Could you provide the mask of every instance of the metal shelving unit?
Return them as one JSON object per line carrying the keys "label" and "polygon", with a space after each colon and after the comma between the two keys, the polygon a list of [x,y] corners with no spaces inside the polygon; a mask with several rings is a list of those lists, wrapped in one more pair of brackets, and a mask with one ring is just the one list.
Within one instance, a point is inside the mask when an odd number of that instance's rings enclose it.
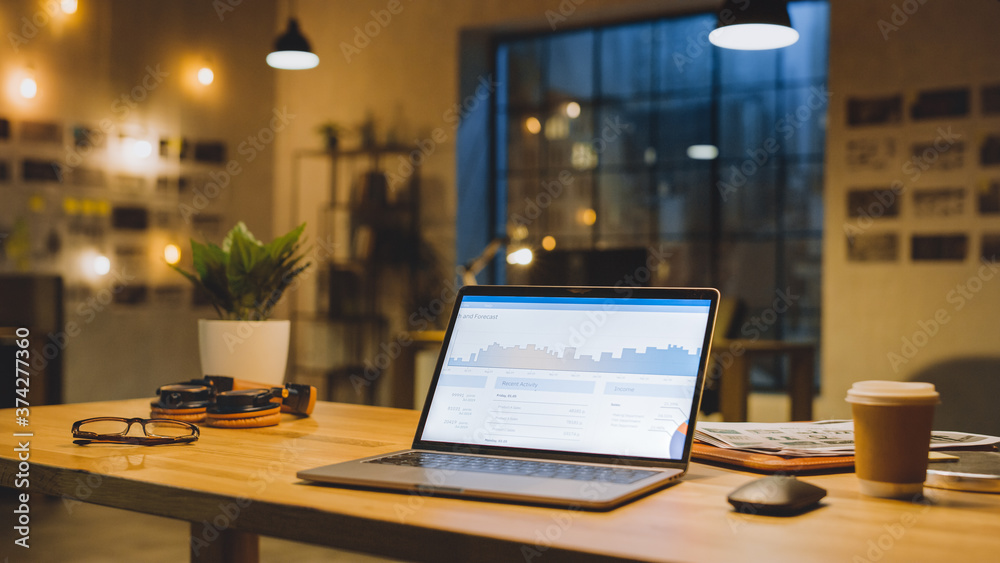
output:
{"label": "metal shelving unit", "polygon": [[394,315],[392,297],[411,292],[417,263],[417,245],[420,238],[420,200],[418,167],[408,160],[411,149],[397,146],[374,146],[357,149],[326,151],[300,151],[295,154],[293,174],[292,215],[299,209],[301,162],[307,158],[324,160],[329,166],[329,190],[321,207],[319,231],[321,239],[332,242],[333,254],[314,266],[318,269],[316,297],[311,309],[293,312],[293,337],[304,346],[293,347],[292,369],[295,375],[324,383],[328,400],[374,404],[377,397],[377,388],[387,376],[387,370],[379,366],[380,345],[388,341]]}

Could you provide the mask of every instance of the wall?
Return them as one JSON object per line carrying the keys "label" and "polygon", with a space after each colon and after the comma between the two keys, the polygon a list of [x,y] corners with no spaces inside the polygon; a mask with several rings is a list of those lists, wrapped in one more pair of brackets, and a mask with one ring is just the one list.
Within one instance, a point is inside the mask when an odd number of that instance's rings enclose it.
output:
{"label": "wall", "polygon": [[[69,402],[150,396],[159,384],[199,377],[196,318],[215,316],[211,309],[193,308],[187,283],[164,265],[161,254],[165,242],[176,242],[186,255],[183,264],[190,268],[188,236],[203,239],[204,229],[185,218],[180,206],[190,205],[203,215],[218,215],[223,229],[240,218],[262,239],[272,233],[271,196],[273,165],[271,149],[261,150],[252,161],[238,146],[268,126],[274,111],[274,71],[263,62],[273,37],[274,4],[246,2],[220,15],[213,3],[191,0],[176,2],[131,2],[124,0],[79,3],[77,14],[63,15],[52,8],[60,3],[22,0],[0,4],[0,23],[6,43],[0,50],[0,116],[12,121],[13,136],[0,144],[0,158],[16,163],[8,181],[0,183],[0,229],[9,235],[20,219],[29,234],[28,251],[14,261],[10,244],[0,263],[0,272],[25,271],[59,273],[67,279],[66,330],[55,339],[65,344],[65,400]],[[159,138],[222,141],[240,169],[218,196],[196,205],[194,193],[225,168],[156,156]],[[151,210],[150,228],[141,233],[109,228],[108,210],[119,204],[140,205]],[[20,180],[19,159],[40,156],[54,160],[66,174],[61,182],[26,183]],[[63,143],[45,146],[22,142],[18,136],[22,123],[33,120],[58,123],[65,133]],[[123,281],[126,288],[144,282],[152,292],[143,304],[106,303]],[[85,252],[101,252],[111,257],[111,272],[103,277],[85,273],[79,260]],[[133,161],[124,156],[122,134],[150,140],[154,148],[152,157]],[[79,124],[99,130],[98,148],[84,153],[72,146],[72,129]],[[38,81],[38,96],[28,101],[17,95],[19,79],[30,65]],[[206,60],[215,70],[215,82],[207,87],[196,83],[195,72]],[[157,178],[188,175],[192,182],[184,189],[157,187]],[[44,249],[50,232],[57,233],[63,247],[54,254]],[[74,226],[86,223],[99,230],[99,235],[81,235]],[[82,181],[82,170],[96,171],[103,179],[99,182]],[[181,292],[160,300],[156,288],[179,288]],[[120,256],[115,249],[134,248],[138,254]]]}
{"label": "wall", "polygon": [[[1000,215],[980,216],[975,199],[981,188],[1000,177],[1000,168],[980,166],[978,153],[987,133],[1000,134],[1000,115],[984,117],[980,110],[980,86],[1000,84],[1000,60],[995,56],[1000,4],[993,2],[890,1],[834,0],[832,7],[829,89],[833,92],[828,120],[823,293],[823,392],[816,405],[818,418],[849,416],[843,397],[853,380],[922,378],[922,371],[949,360],[1000,356],[1000,270],[980,264],[980,235],[1000,232]],[[967,116],[915,121],[909,117],[909,109],[921,91],[968,86],[971,90],[971,110]],[[903,95],[903,119],[897,124],[851,127],[847,126],[847,98],[895,95]],[[915,262],[910,259],[910,234],[970,234],[967,258],[954,262]],[[877,206],[870,220],[847,216],[847,193],[851,188],[887,188],[895,181],[901,181],[899,217],[878,217]],[[869,233],[899,233],[899,259],[888,262],[850,262],[844,225]],[[946,217],[918,217],[913,197],[915,190],[956,186],[967,192],[962,212]],[[883,169],[853,168],[848,163],[848,143],[868,139],[896,139],[895,154],[887,155]],[[943,138],[938,146],[945,151],[931,155],[918,167],[911,160],[911,143],[937,141],[943,130],[959,136],[965,147],[963,164],[948,169],[944,162],[958,151]]]}
{"label": "wall", "polygon": [[[294,222],[308,221],[307,233],[316,240],[324,220],[320,209],[328,199],[330,169],[305,153],[323,148],[316,127],[330,121],[353,129],[369,116],[374,116],[378,142],[393,140],[419,150],[422,197],[421,225],[425,237],[432,243],[444,267],[441,282],[450,282],[455,256],[456,195],[459,188],[456,174],[457,113],[464,111],[459,106],[460,32],[473,29],[509,32],[559,29],[703,9],[713,3],[702,0],[682,0],[666,5],[657,1],[561,0],[409,1],[331,2],[303,0],[296,6],[301,27],[321,61],[317,68],[278,74],[277,101],[298,116],[276,143],[275,231],[285,230]],[[290,303],[301,311],[312,311],[323,298],[316,295],[315,279],[305,282]],[[317,341],[307,342],[301,354],[315,359],[330,347],[319,334]],[[411,311],[403,307],[392,329],[402,330]],[[341,142],[347,148],[359,146],[358,134],[349,132]],[[391,159],[389,172],[406,169]]]}
{"label": "wall", "polygon": [[[1000,5],[985,1],[960,7],[945,2],[836,0],[832,2],[829,118],[824,257],[824,315],[822,345],[823,391],[816,404],[817,417],[848,416],[842,397],[852,381],[867,378],[907,379],[941,360],[966,356],[994,355],[1000,341],[996,325],[1000,296],[988,283],[961,312],[947,299],[950,291],[978,274],[978,237],[983,231],[997,231],[996,219],[977,217],[970,193],[964,216],[920,221],[904,205],[901,217],[876,221],[875,231],[898,231],[905,241],[913,232],[968,232],[973,242],[968,258],[959,264],[911,263],[906,242],[896,262],[877,264],[848,262],[844,234],[846,193],[851,187],[887,185],[898,177],[910,188],[918,186],[902,173],[905,156],[898,152],[892,166],[880,172],[851,172],[844,166],[846,142],[872,132],[850,130],[845,124],[845,98],[901,92],[909,105],[918,90],[940,86],[983,84],[1000,80],[998,61],[987,47],[996,43],[991,31]],[[277,142],[275,228],[282,231],[291,223],[288,196],[291,189],[292,156],[296,150],[321,147],[315,126],[330,119],[346,126],[360,123],[369,112],[375,116],[382,139],[393,128],[402,141],[416,146],[438,127],[444,128],[448,138],[435,144],[423,163],[425,229],[448,264],[453,260],[456,182],[455,139],[445,114],[458,100],[459,31],[464,29],[539,30],[550,28],[545,11],[567,11],[566,26],[694,9],[712,4],[705,2],[527,2],[523,1],[362,3],[299,2],[300,19],[322,62],[315,70],[278,75],[278,101],[300,116]],[[969,118],[956,121],[933,121],[876,132],[906,140],[931,137],[939,126],[951,125],[974,141],[987,129],[997,130],[996,121]],[[942,307],[952,319],[911,358],[894,370],[887,354],[902,353],[903,338],[909,338]],[[971,190],[984,176],[975,163],[976,142],[971,140],[962,171],[926,173],[919,186],[956,185]],[[785,397],[755,394],[750,405],[752,420],[782,419],[788,410]],[[903,23],[884,37],[878,21],[893,22]],[[319,174],[313,190],[324,190],[326,178]],[[297,219],[308,218],[309,207],[294,212]],[[389,6],[398,12],[386,18]]]}
{"label": "wall", "polygon": [[[292,215],[289,198],[292,188],[293,156],[297,150],[322,148],[322,141],[316,130],[319,125],[331,121],[346,127],[356,127],[369,115],[374,116],[379,142],[392,138],[416,148],[430,139],[422,166],[425,204],[424,228],[446,258],[453,256],[456,181],[454,120],[459,86],[459,32],[468,28],[489,28],[503,31],[565,29],[596,22],[604,22],[665,13],[663,2],[594,0],[573,2],[520,0],[444,1],[325,2],[310,0],[298,2],[298,16],[303,30],[321,61],[317,68],[305,71],[278,73],[277,100],[299,116],[277,141],[275,206],[276,230],[288,228],[294,214],[297,219],[312,219],[305,204]],[[687,0],[674,2],[667,13],[689,11],[712,2]],[[441,142],[430,138],[434,128],[444,128],[446,138]],[[357,146],[357,136],[348,134],[345,145]],[[303,189],[323,192],[327,186],[308,185]],[[285,21],[285,11],[278,18]]]}

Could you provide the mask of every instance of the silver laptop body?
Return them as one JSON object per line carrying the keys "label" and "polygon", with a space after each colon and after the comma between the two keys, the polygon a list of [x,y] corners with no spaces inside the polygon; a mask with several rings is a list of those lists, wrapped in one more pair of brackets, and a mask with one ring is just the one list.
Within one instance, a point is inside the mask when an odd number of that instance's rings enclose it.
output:
{"label": "silver laptop body", "polygon": [[689,463],[693,430],[705,376],[719,296],[716,289],[604,287],[466,286],[459,292],[411,449],[297,472],[298,478],[334,485],[597,510],[607,510],[680,479]]}

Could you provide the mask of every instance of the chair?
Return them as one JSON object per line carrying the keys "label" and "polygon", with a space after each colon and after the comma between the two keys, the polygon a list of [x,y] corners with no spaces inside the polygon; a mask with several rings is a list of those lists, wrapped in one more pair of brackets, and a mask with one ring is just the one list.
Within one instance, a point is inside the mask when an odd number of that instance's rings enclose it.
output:
{"label": "chair", "polygon": [[935,411],[934,428],[940,430],[957,431],[1000,436],[1000,416],[996,397],[1000,396],[1000,357],[971,357],[948,360],[931,366],[913,375],[910,380],[933,383],[940,395],[941,401]]}
{"label": "chair", "polygon": [[719,393],[719,408],[725,421],[747,421],[747,406],[750,389],[750,367],[754,358],[767,355],[780,354],[788,357],[790,365],[788,392],[791,397],[790,420],[799,421],[811,420],[814,389],[816,343],[810,342],[800,342],[769,340],[728,338],[734,334],[742,306],[737,299],[723,298],[719,304],[711,354],[710,378],[716,382]]}

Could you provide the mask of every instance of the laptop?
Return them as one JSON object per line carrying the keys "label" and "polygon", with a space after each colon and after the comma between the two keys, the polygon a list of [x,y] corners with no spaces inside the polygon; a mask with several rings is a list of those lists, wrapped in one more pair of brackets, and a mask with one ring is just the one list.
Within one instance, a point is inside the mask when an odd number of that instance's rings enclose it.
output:
{"label": "laptop", "polygon": [[718,290],[681,288],[465,286],[459,291],[411,449],[299,471],[299,479],[343,486],[604,511],[677,481],[687,469],[719,298]]}

